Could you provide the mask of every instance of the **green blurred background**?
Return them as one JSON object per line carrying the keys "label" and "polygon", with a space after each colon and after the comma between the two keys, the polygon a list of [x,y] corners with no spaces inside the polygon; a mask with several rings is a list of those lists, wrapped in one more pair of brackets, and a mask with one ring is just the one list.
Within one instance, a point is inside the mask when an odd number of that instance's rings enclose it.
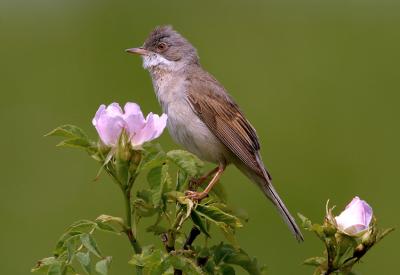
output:
{"label": "green blurred background", "polygon": [[[323,220],[326,199],[338,206],[338,212],[356,194],[371,203],[382,227],[399,226],[398,206],[400,150],[399,106],[400,96],[400,2],[380,0],[292,1],[210,1],[158,1],[6,0],[0,0],[0,25],[1,157],[0,211],[1,219],[0,240],[1,274],[28,274],[37,259],[49,255],[58,237],[71,222],[81,218],[93,219],[100,214],[124,215],[120,192],[105,176],[97,183],[91,182],[99,167],[82,152],[55,148],[56,140],[42,137],[44,133],[61,124],[68,123],[79,125],[96,138],[91,120],[100,103],[135,101],[140,103],[145,112],[160,112],[148,73],[141,68],[141,59],[123,53],[125,48],[141,45],[151,29],[158,24],[171,24],[197,47],[203,66],[221,81],[240,105],[257,130],[262,144],[262,155],[273,176],[275,185],[293,213],[301,212],[315,221]],[[320,254],[323,245],[311,234],[305,231],[306,242],[298,245],[270,204],[257,189],[232,166],[223,177],[231,204],[246,209],[250,217],[249,223],[238,234],[242,247],[269,267],[269,274],[311,274],[313,269],[301,265],[303,258]],[[371,251],[357,268],[360,274],[394,274],[398,268],[400,237],[396,231]],[[134,268],[126,264],[131,250],[124,237],[104,236],[100,245],[105,254],[114,256],[112,274],[133,274]],[[159,141],[167,149],[177,148],[166,132]],[[154,238],[144,234],[139,237],[145,242],[154,242]]]}

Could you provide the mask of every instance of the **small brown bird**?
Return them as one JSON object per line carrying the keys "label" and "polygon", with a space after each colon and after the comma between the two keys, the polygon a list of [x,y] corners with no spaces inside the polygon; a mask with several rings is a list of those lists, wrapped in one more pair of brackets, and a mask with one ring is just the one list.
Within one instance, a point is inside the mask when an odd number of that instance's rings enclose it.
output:
{"label": "small brown bird", "polygon": [[232,163],[237,167],[249,178],[258,185],[265,195],[271,200],[299,242],[303,240],[301,232],[293,218],[272,185],[270,175],[265,168],[259,152],[260,146],[256,132],[237,105],[224,88],[215,78],[201,67],[196,49],[183,37],[169,26],[154,28],[142,47],[127,49],[127,52],[138,54],[143,57],[143,67],[149,71],[151,76],[156,95],[163,110],[168,116],[167,127],[173,139],[178,143],[201,159],[218,164],[217,167],[199,179],[198,182],[204,182],[209,176],[213,176],[207,187],[201,192],[188,191],[187,196],[195,200],[203,199],[216,183],[228,164]]}

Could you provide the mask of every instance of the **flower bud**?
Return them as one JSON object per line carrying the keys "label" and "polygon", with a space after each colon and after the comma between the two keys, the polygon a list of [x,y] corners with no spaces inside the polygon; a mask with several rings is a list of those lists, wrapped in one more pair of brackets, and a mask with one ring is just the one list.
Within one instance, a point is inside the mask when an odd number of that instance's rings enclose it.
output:
{"label": "flower bud", "polygon": [[120,136],[117,148],[116,154],[116,158],[117,158],[122,161],[127,162],[131,159],[131,148],[128,137],[125,131],[126,130],[123,130]]}
{"label": "flower bud", "polygon": [[132,157],[130,163],[129,172],[132,174],[134,174],[141,161],[142,157],[142,151],[140,150],[133,150],[132,153]]}
{"label": "flower bud", "polygon": [[350,236],[359,237],[368,229],[372,219],[373,212],[371,207],[364,201],[359,198],[360,197],[355,197],[346,207],[344,211],[340,215],[335,218],[338,230]]}
{"label": "flower bud", "polygon": [[334,236],[337,231],[337,230],[333,225],[329,223],[325,223],[323,227],[324,234],[328,237]]}

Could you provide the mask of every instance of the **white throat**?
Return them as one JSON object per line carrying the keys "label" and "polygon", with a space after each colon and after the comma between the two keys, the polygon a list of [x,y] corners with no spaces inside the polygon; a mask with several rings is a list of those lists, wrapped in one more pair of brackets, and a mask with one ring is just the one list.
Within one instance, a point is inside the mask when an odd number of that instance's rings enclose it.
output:
{"label": "white throat", "polygon": [[156,53],[151,53],[151,54],[143,56],[143,68],[149,70],[149,71],[154,70],[168,71],[172,72],[173,71],[177,71],[182,68],[184,64],[181,64],[181,62],[173,61],[171,61],[165,58],[161,55]]}

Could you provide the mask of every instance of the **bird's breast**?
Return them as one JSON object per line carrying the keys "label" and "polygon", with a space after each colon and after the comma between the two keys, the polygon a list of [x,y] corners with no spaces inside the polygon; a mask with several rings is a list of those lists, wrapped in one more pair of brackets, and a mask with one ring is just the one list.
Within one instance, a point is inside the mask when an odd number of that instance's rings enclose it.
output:
{"label": "bird's breast", "polygon": [[168,114],[167,127],[172,138],[187,150],[196,155],[203,160],[217,163],[221,161],[226,161],[228,152],[226,148],[209,129],[205,124],[193,111],[187,99],[187,84],[185,79],[178,77],[174,79],[166,75],[163,79],[153,80],[154,88],[159,102],[164,113]]}

